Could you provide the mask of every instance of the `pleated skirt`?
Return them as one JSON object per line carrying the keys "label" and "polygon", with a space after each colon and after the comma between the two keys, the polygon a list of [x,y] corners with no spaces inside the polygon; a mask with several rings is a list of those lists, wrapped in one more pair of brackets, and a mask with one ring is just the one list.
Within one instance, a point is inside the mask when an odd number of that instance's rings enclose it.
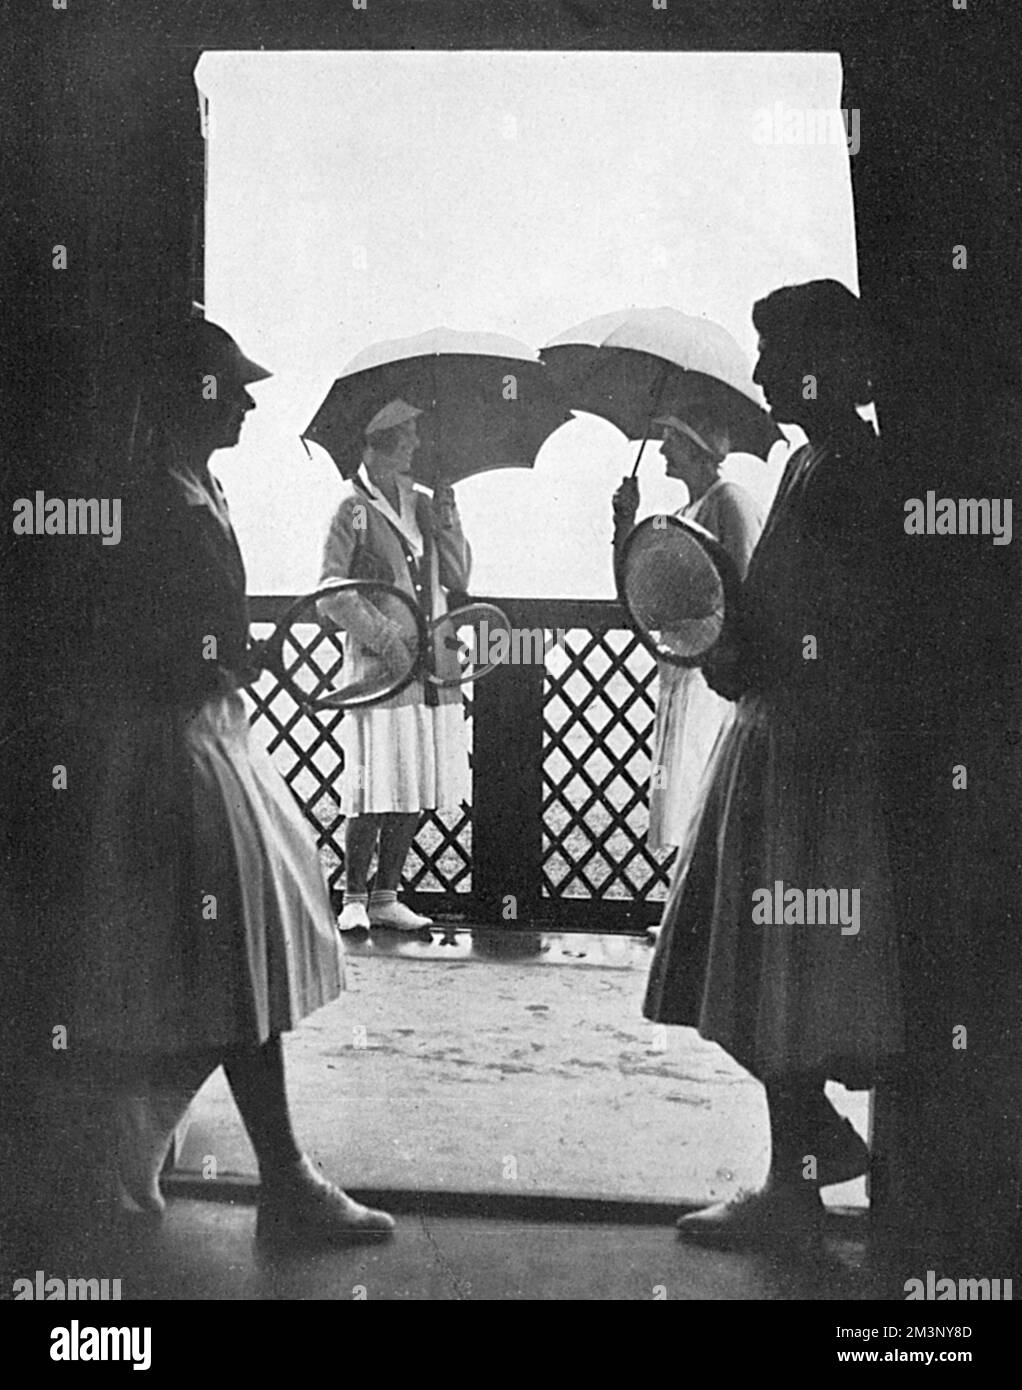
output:
{"label": "pleated skirt", "polygon": [[[748,696],[739,703],[733,723],[722,734],[708,766],[703,804],[680,851],[652,964],[643,1014],[654,1021],[694,1026],[762,1080],[801,1071],[819,1071],[854,1088],[871,1086],[880,1062],[903,1051],[904,1039],[899,970],[899,944],[875,739],[868,729],[817,719],[794,701]],[[755,894],[780,882],[788,888],[858,890],[859,928],[856,934],[844,933],[840,924],[754,921]]]}
{"label": "pleated skirt", "polygon": [[456,811],[472,798],[468,754],[468,727],[461,701],[432,707],[420,702],[350,711],[340,723],[339,738],[345,757],[339,786],[342,811],[347,815],[418,812],[423,810]]}
{"label": "pleated skirt", "polygon": [[236,691],[191,709],[143,714],[107,709],[84,724],[76,764],[83,775],[78,788],[73,769],[66,794],[83,800],[69,844],[73,898],[62,915],[59,976],[52,993],[73,1044],[126,1053],[173,1053],[262,1043],[273,1033],[292,1029],[308,1014],[336,997],[344,985],[338,936],[314,836],[284,780],[251,734],[244,701]]}

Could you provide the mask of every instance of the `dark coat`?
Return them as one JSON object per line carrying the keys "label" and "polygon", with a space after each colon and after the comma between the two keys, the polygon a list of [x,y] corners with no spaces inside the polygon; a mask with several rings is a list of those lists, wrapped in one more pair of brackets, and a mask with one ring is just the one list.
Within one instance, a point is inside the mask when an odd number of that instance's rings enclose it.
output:
{"label": "dark coat", "polygon": [[196,702],[245,682],[251,674],[248,653],[249,629],[245,568],[233,531],[223,528],[209,507],[190,505],[176,480],[162,472],[141,496],[125,499],[123,537],[101,578],[88,664],[83,674],[93,693],[120,691],[149,704],[178,706]]}
{"label": "dark coat", "polygon": [[[735,723],[725,732],[711,761],[702,807],[679,857],[653,961],[643,1010],[646,1018],[663,1023],[700,1027],[755,1071],[754,1037],[762,1006],[762,935],[741,916],[731,922],[737,905],[750,903],[751,890],[767,882],[764,869],[780,854],[789,864],[805,850],[807,868],[822,869],[813,829],[847,799],[842,777],[856,777],[861,766],[855,754],[883,706],[880,689],[887,625],[883,600],[890,540],[881,527],[885,498],[878,446],[864,430],[833,448],[799,450],[788,465],[743,586],[740,685],[744,689]],[[718,930],[736,944],[733,980],[734,1033],[726,1040],[703,1029],[709,972]],[[722,845],[741,845],[748,862],[724,861]],[[805,638],[816,638],[818,658],[805,659]],[[871,988],[868,971],[848,987]],[[762,720],[775,735],[759,735]],[[888,970],[889,953],[876,969]],[[783,844],[776,836],[801,836]],[[862,1074],[852,1065],[848,1078]]]}
{"label": "dark coat", "polygon": [[[138,771],[130,816],[126,806],[124,835],[133,835],[138,882],[158,900],[174,900],[189,880],[193,835],[190,770],[182,735],[182,720],[211,696],[236,688],[247,678],[248,617],[244,566],[235,540],[207,507],[189,506],[178,484],[163,471],[147,475],[144,486],[124,498],[122,537],[118,546],[105,547],[94,563],[87,629],[77,634],[79,659],[35,704],[36,717],[6,749],[8,792],[0,819],[0,911],[3,922],[0,1010],[18,1045],[49,1045],[31,1019],[63,1019],[62,987],[73,976],[84,891],[93,874],[95,803],[116,759],[129,758]],[[57,767],[66,768],[67,791],[54,786]]]}
{"label": "dark coat", "polygon": [[[228,519],[203,502],[200,490],[161,472],[149,474],[145,491],[124,503],[122,542],[105,561],[85,660],[60,714],[39,736],[34,764],[23,763],[23,787],[33,789],[40,816],[32,837],[37,864],[25,864],[15,896],[8,970],[0,984],[1,1019],[30,1050],[46,1056],[53,1024],[64,1024],[76,1056],[94,1048],[124,1054],[188,1051],[262,1041],[337,994],[339,980],[336,933],[314,838],[288,788],[257,741],[249,742],[247,712],[237,689],[248,679],[248,626],[244,568]],[[66,790],[52,785],[51,765],[66,766]]]}

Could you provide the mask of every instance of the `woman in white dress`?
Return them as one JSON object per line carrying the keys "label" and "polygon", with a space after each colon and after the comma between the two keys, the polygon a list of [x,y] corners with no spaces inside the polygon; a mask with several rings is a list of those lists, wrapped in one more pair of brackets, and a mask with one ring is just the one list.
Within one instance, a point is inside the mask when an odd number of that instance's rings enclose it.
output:
{"label": "woman in white dress", "polygon": [[[698,802],[702,778],[718,734],[733,714],[734,706],[711,689],[698,668],[681,668],[661,661],[658,668],[658,691],[650,790],[648,845],[665,851],[681,844]],[[743,579],[764,520],[756,499],[743,487],[720,477],[720,470],[731,447],[727,432],[705,410],[695,406],[682,417],[667,414],[652,422],[664,431],[661,453],[666,462],[666,475],[686,483],[690,502],[675,515],[693,520],[711,532],[730,554]],[[614,496],[615,547],[618,551],[634,523],[639,501],[637,478],[628,478]]]}
{"label": "woman in white dress", "polygon": [[[471,796],[466,731],[461,688],[441,688],[417,679],[394,697],[370,708],[348,712],[340,726],[344,761],[339,792],[346,817],[344,906],[337,923],[341,931],[378,926],[417,932],[433,923],[397,900],[402,871],[423,810],[456,810]],[[367,424],[362,466],[349,484],[331,522],[325,544],[320,583],[352,577],[390,581],[417,600],[428,623],[448,610],[448,592],[466,592],[471,560],[450,484],[438,484],[431,499],[414,488],[410,470],[418,439],[416,418],[421,412],[402,400],[391,401]],[[381,614],[372,643],[385,658],[387,642],[397,639]],[[374,852],[378,861],[373,888],[369,893],[369,872]],[[349,650],[348,658],[357,662],[364,653]]]}

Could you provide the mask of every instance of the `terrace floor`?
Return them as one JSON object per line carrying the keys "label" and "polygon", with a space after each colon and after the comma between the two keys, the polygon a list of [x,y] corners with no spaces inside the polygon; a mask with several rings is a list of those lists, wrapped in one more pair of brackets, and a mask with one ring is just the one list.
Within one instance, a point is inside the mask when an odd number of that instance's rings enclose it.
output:
{"label": "terrace floor", "polygon": [[[391,1202],[399,1221],[394,1239],[386,1244],[296,1256],[265,1256],[253,1245],[254,1211],[247,1201],[205,1201],[183,1196],[170,1199],[163,1223],[156,1232],[141,1230],[109,1256],[109,1274],[121,1279],[124,1299],[247,1301],[288,1300],[458,1301],[575,1300],[856,1300],[878,1296],[861,1268],[861,1245],[838,1234],[828,1238],[826,1256],[808,1262],[790,1250],[785,1257],[700,1250],[679,1242],[669,1226],[609,1219],[606,1214],[578,1213],[571,1219],[433,1211],[411,1201]],[[94,1260],[88,1267],[102,1278],[108,1267]]]}
{"label": "terrace floor", "polygon": [[[384,1245],[285,1257],[263,1256],[254,1245],[255,1162],[221,1073],[212,1076],[193,1104],[176,1171],[164,1181],[169,1205],[161,1225],[135,1220],[105,1240],[76,1249],[63,1232],[26,1269],[86,1269],[91,1277],[121,1278],[125,1299],[628,1300],[846,1300],[881,1296],[867,1266],[864,1181],[830,1189],[826,1251],[811,1258],[790,1249],[781,1257],[699,1250],[676,1240],[672,1224],[680,1211],[761,1181],[769,1159],[765,1107],[759,1085],[691,1030],[657,1028],[641,1019],[640,1006],[651,952],[644,938],[451,929],[416,940],[383,933],[347,940],[349,990],[310,1018],[286,1040],[292,1108],[299,1137],[320,1167],[360,1199],[390,1209],[399,1221],[395,1239]],[[835,1102],[864,1129],[867,1096],[834,1089]],[[19,1277],[28,1254],[10,1252]]]}
{"label": "terrace floor", "polygon": [[[399,1219],[396,1239],[384,1246],[280,1259],[260,1256],[252,1245],[254,1184],[245,1179],[209,1186],[199,1173],[255,1175],[254,1160],[220,1072],[210,1079],[195,1103],[164,1225],[119,1261],[127,1296],[150,1298],[393,1300],[844,1300],[876,1296],[861,1268],[865,1199],[863,1180],[827,1191],[832,1213],[825,1260],[810,1263],[692,1249],[675,1240],[672,1227],[677,1211],[761,1180],[769,1155],[761,1088],[720,1050],[689,1030],[655,1029],[639,1013],[651,949],[642,938],[450,930],[414,940],[386,933],[347,938],[349,988],[339,1001],[309,1018],[286,1042],[292,1105],[300,1136],[323,1169],[363,1198],[389,1207]],[[867,1097],[833,1088],[835,1102],[864,1130]]]}
{"label": "terrace floor", "polygon": [[[499,1201],[541,1196],[662,1205],[667,1220],[675,1207],[717,1200],[763,1179],[770,1155],[762,1088],[719,1048],[700,1039],[694,1030],[657,1027],[640,1017],[651,948],[644,938],[452,929],[413,941],[392,932],[346,937],[348,989],[336,1002],[308,1018],[286,1041],[289,1084],[297,1134],[324,1172],[352,1188],[415,1193],[488,1194]],[[221,1072],[217,1072],[195,1100],[178,1168],[194,1174],[255,1174],[254,1159]],[[865,1133],[868,1096],[832,1087],[834,1102]],[[864,1209],[866,1187],[861,1179],[826,1192],[834,1207]]]}

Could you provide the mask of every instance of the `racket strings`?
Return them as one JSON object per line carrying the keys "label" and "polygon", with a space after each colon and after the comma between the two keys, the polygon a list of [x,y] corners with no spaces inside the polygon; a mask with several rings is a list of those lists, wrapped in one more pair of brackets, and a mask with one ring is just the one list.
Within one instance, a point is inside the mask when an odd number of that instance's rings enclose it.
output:
{"label": "racket strings", "polygon": [[373,703],[395,693],[412,678],[421,658],[421,631],[412,599],[362,580],[359,592],[311,594],[291,611],[281,628],[277,671],[296,699],[316,707],[335,708]]}
{"label": "racket strings", "polygon": [[505,661],[544,659],[541,639],[539,656],[523,658],[515,652],[514,634],[507,616],[493,604],[471,603],[449,612],[426,629],[413,598],[387,582],[345,581],[308,595],[292,606],[263,647],[263,657],[296,702],[307,709],[340,709],[374,704],[395,694],[417,678],[432,685],[458,686],[481,677]]}
{"label": "racket strings", "polygon": [[493,604],[471,604],[445,614],[431,626],[429,648],[432,659],[427,679],[442,686],[460,685],[479,678],[512,656],[511,625],[506,615]]}
{"label": "racket strings", "polygon": [[623,568],[622,595],[638,627],[661,653],[691,660],[706,651],[718,638],[723,624],[725,605],[724,588],[717,570],[701,546],[674,530],[658,531],[650,528],[629,548]]}

